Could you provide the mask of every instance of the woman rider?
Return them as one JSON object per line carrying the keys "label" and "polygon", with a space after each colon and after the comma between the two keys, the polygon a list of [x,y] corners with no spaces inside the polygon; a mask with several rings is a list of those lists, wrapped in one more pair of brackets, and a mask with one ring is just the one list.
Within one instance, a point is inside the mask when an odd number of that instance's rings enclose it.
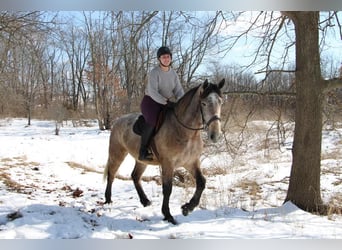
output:
{"label": "woman rider", "polygon": [[163,46],[158,49],[157,54],[159,65],[151,70],[148,76],[148,82],[146,87],[144,96],[141,103],[141,110],[145,119],[145,123],[141,137],[141,144],[139,154],[139,160],[153,160],[152,153],[148,149],[157,121],[158,115],[171,98],[179,99],[185,94],[176,71],[171,67],[172,59],[172,53],[168,47]]}

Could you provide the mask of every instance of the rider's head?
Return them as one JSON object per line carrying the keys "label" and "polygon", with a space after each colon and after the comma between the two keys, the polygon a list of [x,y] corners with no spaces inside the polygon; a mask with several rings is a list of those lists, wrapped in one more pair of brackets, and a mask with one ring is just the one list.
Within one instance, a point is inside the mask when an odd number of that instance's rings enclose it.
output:
{"label": "rider's head", "polygon": [[172,54],[169,48],[165,46],[163,46],[159,48],[157,52],[157,57],[160,64],[162,66],[166,68],[170,67],[172,62]]}
{"label": "rider's head", "polygon": [[161,56],[166,54],[170,55],[170,56],[172,60],[172,54],[169,48],[165,46],[163,46],[159,48],[157,52],[157,56],[158,60],[159,60]]}

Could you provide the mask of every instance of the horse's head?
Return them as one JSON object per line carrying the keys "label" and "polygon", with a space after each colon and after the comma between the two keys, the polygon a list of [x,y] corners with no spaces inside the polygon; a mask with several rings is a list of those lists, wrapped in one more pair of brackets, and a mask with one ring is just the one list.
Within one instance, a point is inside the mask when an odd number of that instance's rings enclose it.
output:
{"label": "horse's head", "polygon": [[207,128],[208,135],[208,139],[213,142],[217,142],[221,132],[221,123],[220,119],[221,111],[222,100],[221,89],[224,85],[226,79],[222,79],[218,84],[210,84],[207,79],[201,86],[200,103],[204,126]]}

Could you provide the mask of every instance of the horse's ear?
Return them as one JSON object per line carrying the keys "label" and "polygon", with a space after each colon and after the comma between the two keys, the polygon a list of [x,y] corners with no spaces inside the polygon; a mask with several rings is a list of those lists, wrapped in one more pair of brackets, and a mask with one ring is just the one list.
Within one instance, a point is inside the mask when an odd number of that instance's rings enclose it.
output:
{"label": "horse's ear", "polygon": [[208,79],[206,79],[203,84],[203,89],[206,89],[207,88],[209,84]]}
{"label": "horse's ear", "polygon": [[224,86],[225,82],[225,78],[224,78],[219,82],[218,87],[220,89]]}

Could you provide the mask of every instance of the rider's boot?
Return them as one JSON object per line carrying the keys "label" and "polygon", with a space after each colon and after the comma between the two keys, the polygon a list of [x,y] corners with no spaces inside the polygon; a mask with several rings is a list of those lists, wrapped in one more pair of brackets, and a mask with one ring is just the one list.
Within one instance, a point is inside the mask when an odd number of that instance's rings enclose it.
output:
{"label": "rider's boot", "polygon": [[139,158],[138,159],[142,161],[144,160],[147,161],[152,161],[153,159],[153,155],[149,150],[149,145],[154,132],[154,126],[152,126],[145,122],[144,127],[141,137],[141,142],[139,154]]}

